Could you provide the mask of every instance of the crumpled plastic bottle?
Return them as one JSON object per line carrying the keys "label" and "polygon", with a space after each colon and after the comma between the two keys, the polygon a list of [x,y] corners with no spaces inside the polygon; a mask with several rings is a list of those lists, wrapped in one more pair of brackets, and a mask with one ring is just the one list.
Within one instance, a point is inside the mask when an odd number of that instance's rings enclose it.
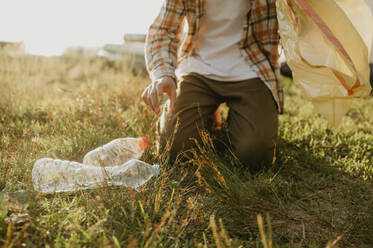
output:
{"label": "crumpled plastic bottle", "polygon": [[83,159],[83,164],[97,166],[113,166],[122,164],[130,159],[139,159],[142,155],[144,151],[148,146],[149,142],[145,136],[140,138],[119,138],[112,141],[87,153]]}
{"label": "crumpled plastic bottle", "polygon": [[106,186],[126,186],[136,188],[144,184],[153,176],[159,174],[159,165],[151,165],[136,159],[132,159],[121,165],[106,167],[101,167],[83,164],[76,162],[59,160],[59,159],[44,158],[35,162],[32,172],[32,177],[34,188],[43,193],[49,193],[91,189]]}

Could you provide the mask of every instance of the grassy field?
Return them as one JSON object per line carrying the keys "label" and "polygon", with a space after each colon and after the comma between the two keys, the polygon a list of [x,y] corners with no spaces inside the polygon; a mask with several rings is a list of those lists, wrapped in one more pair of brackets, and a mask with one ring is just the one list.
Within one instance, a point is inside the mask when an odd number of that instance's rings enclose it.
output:
{"label": "grassy field", "polygon": [[[289,80],[285,79],[286,113],[280,117],[280,128],[276,159],[269,170],[253,174],[248,168],[239,164],[229,152],[215,147],[206,135],[205,143],[188,162],[180,165],[168,164],[165,154],[156,154],[154,139],[156,116],[147,109],[140,99],[141,92],[150,81],[145,75],[132,73],[125,63],[108,66],[104,61],[91,58],[80,58],[72,54],[61,58],[41,58],[26,56],[14,58],[8,57],[1,52],[0,61],[0,246],[7,247],[264,247],[373,247],[373,97],[356,101],[345,119],[340,134],[334,134],[328,127],[326,121],[313,113],[311,104],[302,97],[298,88]],[[85,153],[115,138],[144,135],[153,141],[143,160],[161,165],[161,173],[137,191],[128,188],[116,187],[70,193],[43,195],[32,191],[31,171],[34,163],[38,158],[48,157],[80,161]]]}

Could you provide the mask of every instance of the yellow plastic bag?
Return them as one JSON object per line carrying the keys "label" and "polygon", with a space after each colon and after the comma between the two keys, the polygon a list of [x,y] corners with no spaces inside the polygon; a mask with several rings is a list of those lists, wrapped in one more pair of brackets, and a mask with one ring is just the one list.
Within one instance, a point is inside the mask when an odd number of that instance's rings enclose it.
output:
{"label": "yellow plastic bag", "polygon": [[316,112],[328,119],[334,129],[338,127],[343,117],[349,109],[353,98],[367,96],[371,91],[369,80],[370,75],[369,64],[373,34],[373,19],[369,7],[361,0],[277,0],[277,10],[281,40],[287,62],[293,73],[293,80],[300,85],[307,98],[312,101]]}

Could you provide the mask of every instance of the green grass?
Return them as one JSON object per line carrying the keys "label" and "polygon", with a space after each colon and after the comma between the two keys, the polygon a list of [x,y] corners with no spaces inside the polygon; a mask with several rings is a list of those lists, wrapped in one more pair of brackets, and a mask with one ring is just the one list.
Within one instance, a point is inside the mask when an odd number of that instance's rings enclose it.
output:
{"label": "green grass", "polygon": [[[222,153],[205,134],[205,144],[197,150],[187,163],[176,165],[168,164],[164,154],[157,154],[155,148],[155,125],[157,118],[141,101],[140,95],[150,80],[143,74],[134,74],[123,63],[109,67],[104,61],[88,58],[76,58],[70,55],[63,58],[8,57],[2,52],[0,56],[0,156],[0,195],[0,246],[7,247],[237,247],[261,247],[272,242],[272,247],[326,247],[328,242],[338,241],[336,247],[373,247],[373,133],[373,98],[356,100],[344,121],[340,134],[333,134],[325,120],[313,113],[311,104],[302,97],[298,88],[290,81],[285,79],[286,113],[280,117],[280,126],[276,160],[270,169],[253,175],[248,168],[238,163],[228,151]],[[50,195],[43,195],[32,191],[31,169],[38,158],[48,157],[80,161],[85,153],[117,137],[146,136],[153,142],[143,158],[147,162],[161,164],[161,173],[137,191],[127,188],[117,187]],[[258,226],[258,213],[264,218],[263,224]],[[262,242],[265,238],[272,241]]]}

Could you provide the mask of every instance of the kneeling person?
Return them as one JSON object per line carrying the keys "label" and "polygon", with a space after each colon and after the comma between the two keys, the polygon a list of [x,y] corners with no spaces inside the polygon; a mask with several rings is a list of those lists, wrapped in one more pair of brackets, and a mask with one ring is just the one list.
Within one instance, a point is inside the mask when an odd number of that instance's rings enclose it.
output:
{"label": "kneeling person", "polygon": [[[160,146],[163,150],[169,141],[171,159],[175,159],[178,154],[193,147],[195,139],[199,140],[199,130],[211,128],[215,111],[222,102],[226,102],[230,110],[228,118],[228,132],[233,151],[243,164],[250,164],[272,160],[278,129],[278,113],[282,111],[283,101],[282,87],[278,75],[278,47],[279,39],[275,0],[262,1],[237,0],[233,1],[217,0],[165,0],[160,13],[149,29],[146,42],[146,64],[153,83],[145,89],[142,98],[156,113],[160,113],[159,100],[163,93],[167,93],[169,97],[169,107],[163,110],[163,122],[160,126]],[[188,22],[188,32],[182,45],[180,44],[185,18]]]}

